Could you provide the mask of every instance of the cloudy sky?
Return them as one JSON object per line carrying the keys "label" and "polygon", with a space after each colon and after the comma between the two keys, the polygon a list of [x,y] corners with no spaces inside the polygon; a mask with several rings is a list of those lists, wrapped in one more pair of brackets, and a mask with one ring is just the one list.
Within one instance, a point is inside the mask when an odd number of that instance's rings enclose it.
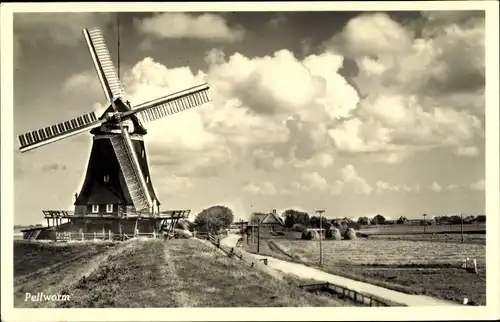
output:
{"label": "cloudy sky", "polygon": [[[210,205],[223,204],[232,208],[237,218],[247,218],[250,211],[293,208],[308,210],[325,208],[327,217],[355,217],[379,213],[392,218],[402,215],[415,219],[423,214],[480,213],[485,211],[484,179],[485,71],[484,12],[332,12],[153,13],[121,13],[121,76],[129,100],[135,104],[207,81],[214,102],[147,125],[146,145],[154,184],[164,209],[190,208],[195,213]],[[24,13],[14,15],[14,131],[16,135],[105,107],[105,100],[81,32],[83,27],[101,26],[116,65],[116,15],[111,13],[76,13],[54,14]],[[90,134],[84,134],[22,154],[15,152],[15,224],[42,223],[41,209],[71,209],[74,195],[81,187],[92,143]]]}

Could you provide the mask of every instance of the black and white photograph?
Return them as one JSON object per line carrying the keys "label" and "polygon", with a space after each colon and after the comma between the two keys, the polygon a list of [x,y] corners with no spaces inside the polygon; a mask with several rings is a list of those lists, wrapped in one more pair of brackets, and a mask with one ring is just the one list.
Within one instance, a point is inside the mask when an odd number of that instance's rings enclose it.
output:
{"label": "black and white photograph", "polygon": [[[89,321],[160,320],[252,320],[385,319],[389,317],[370,307],[395,307],[404,311],[387,311],[394,319],[499,318],[498,213],[498,3],[489,1],[423,2],[419,6],[397,2],[381,4],[374,1],[361,3],[323,3],[324,8],[297,2],[268,4],[264,2],[196,4],[150,3],[152,9],[138,3],[77,6],[2,4],[2,318],[6,321],[85,320]],[[164,313],[150,313],[150,308],[165,309]],[[112,308],[125,309],[115,317]],[[62,308],[94,310],[52,310]]]}

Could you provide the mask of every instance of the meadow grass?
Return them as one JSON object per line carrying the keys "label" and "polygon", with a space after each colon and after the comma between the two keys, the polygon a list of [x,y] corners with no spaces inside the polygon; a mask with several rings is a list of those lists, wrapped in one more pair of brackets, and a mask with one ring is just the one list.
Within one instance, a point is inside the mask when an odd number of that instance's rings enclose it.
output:
{"label": "meadow grass", "polygon": [[[359,239],[354,241],[323,241],[323,265],[319,268],[330,273],[366,282],[407,293],[416,294],[426,294],[449,300],[460,301],[464,296],[484,306],[486,291],[486,251],[484,245],[470,244],[451,244],[422,241],[391,240],[377,239]],[[273,256],[280,259],[302,263],[311,266],[317,267],[319,262],[319,241],[313,241],[274,239],[265,239],[260,241],[260,254]],[[461,261],[467,257],[476,258],[478,262],[479,274],[472,274],[459,268]],[[242,244],[247,251],[256,253],[256,244]]]}
{"label": "meadow grass", "polygon": [[[195,239],[165,240],[134,240],[105,247],[97,244],[88,244],[85,248],[78,245],[68,245],[57,250],[42,250],[39,257],[32,250],[23,252],[18,248],[16,262],[18,272],[16,287],[15,307],[70,307],[74,308],[103,307],[229,307],[345,306],[352,304],[328,295],[313,294],[299,288],[300,281],[287,277],[275,278],[234,258],[229,258],[212,247]],[[24,293],[68,294],[71,300],[67,302],[24,302]],[[28,268],[23,268],[22,253],[28,253],[30,258]],[[58,263],[47,254],[57,253]]]}

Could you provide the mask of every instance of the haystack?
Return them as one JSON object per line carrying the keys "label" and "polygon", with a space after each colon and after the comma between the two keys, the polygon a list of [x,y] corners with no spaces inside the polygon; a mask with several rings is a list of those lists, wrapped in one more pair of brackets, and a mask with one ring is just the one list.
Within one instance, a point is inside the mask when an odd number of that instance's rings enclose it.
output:
{"label": "haystack", "polygon": [[173,229],[175,238],[180,239],[178,238],[182,239],[184,238],[188,239],[193,237],[193,235],[189,230],[179,229]]}
{"label": "haystack", "polygon": [[330,229],[326,230],[325,234],[325,238],[330,239],[337,240],[341,240],[341,234],[339,229],[334,227],[330,227]]}
{"label": "haystack", "polygon": [[318,232],[312,229],[307,229],[303,231],[302,234],[301,238],[304,240],[319,240],[320,236]]}
{"label": "haystack", "polygon": [[344,235],[344,239],[347,240],[355,240],[357,236],[356,237],[356,233],[354,229],[353,228],[349,228],[345,233]]}

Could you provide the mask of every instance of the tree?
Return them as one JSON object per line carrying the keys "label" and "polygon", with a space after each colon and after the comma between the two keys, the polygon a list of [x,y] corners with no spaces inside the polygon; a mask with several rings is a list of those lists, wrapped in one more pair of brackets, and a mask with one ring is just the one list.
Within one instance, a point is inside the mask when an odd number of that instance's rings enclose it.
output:
{"label": "tree", "polygon": [[383,224],[381,225],[385,224],[386,219],[382,215],[378,214],[371,220],[371,224]]}
{"label": "tree", "polygon": [[311,217],[310,218],[309,223],[311,227],[313,227],[318,228],[320,223],[320,220],[319,216],[313,216]]}
{"label": "tree", "polygon": [[398,224],[404,224],[409,220],[406,217],[402,216],[398,218],[396,222]]}
{"label": "tree", "polygon": [[299,224],[305,226],[309,226],[310,222],[310,218],[308,214],[305,212],[303,212],[291,209],[287,209],[283,214],[283,215],[285,219],[285,225],[287,228],[291,228],[294,224]]}
{"label": "tree", "polygon": [[452,215],[451,217],[450,215],[448,222],[451,224],[459,224],[463,221],[462,220],[461,216],[457,215]]}
{"label": "tree", "polygon": [[482,223],[486,222],[486,216],[484,215],[479,215],[476,217],[476,221],[480,223]]}
{"label": "tree", "polygon": [[363,225],[369,225],[370,221],[368,217],[364,216],[363,217],[359,217],[357,221],[358,224]]}
{"label": "tree", "polygon": [[205,209],[200,212],[196,217],[193,224],[201,231],[209,231],[214,232],[218,231],[222,229],[227,229],[233,221],[234,217],[233,213],[231,209],[225,206],[220,205],[216,205]]}

